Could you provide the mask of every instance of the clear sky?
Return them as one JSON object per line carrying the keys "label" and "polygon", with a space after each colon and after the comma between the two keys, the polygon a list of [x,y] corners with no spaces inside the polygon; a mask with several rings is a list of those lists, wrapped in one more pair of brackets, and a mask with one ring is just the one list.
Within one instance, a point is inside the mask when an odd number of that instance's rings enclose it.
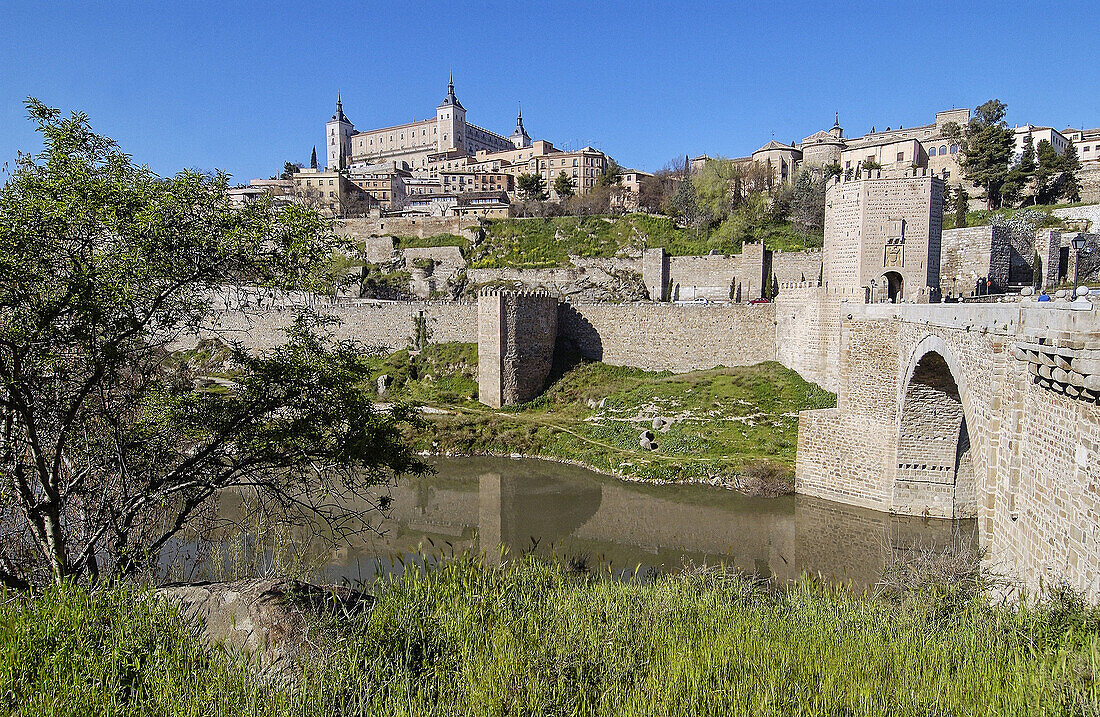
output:
{"label": "clear sky", "polygon": [[0,0],[0,164],[40,145],[21,103],[31,95],[54,107],[87,112],[95,129],[118,140],[126,151],[162,175],[186,168],[227,170],[238,182],[272,175],[288,160],[306,163],[315,144],[324,163],[324,126],[341,91],[346,113],[360,130],[427,118],[445,95],[448,69],[470,121],[506,136],[513,130],[517,103],[522,102],[525,125],[534,139],[548,139],[564,149],[592,144],[627,166],[653,170],[682,155],[743,156],[773,138],[786,143],[832,125],[835,110],[849,136],[877,128],[930,124],[937,109],[975,106],[994,96],[1007,103],[1010,124],[1100,127],[1097,14],[1086,3],[882,2],[861,4],[762,1],[758,2],[445,2],[57,2]]}

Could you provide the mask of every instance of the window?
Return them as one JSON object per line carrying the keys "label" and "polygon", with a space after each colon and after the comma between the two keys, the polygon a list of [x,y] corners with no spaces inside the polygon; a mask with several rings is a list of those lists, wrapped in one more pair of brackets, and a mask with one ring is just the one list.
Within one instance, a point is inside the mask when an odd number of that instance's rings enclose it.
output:
{"label": "window", "polygon": [[1088,152],[1090,149],[1090,147],[1088,146],[1084,146],[1083,148],[1083,152]]}
{"label": "window", "polygon": [[904,152],[898,152],[896,158],[898,162],[900,162],[904,161]]}
{"label": "window", "polygon": [[937,148],[933,147],[929,149],[929,156],[932,157],[936,156],[936,149]]}
{"label": "window", "polygon": [[954,154],[958,152],[958,145],[954,144],[950,146],[950,154]]}
{"label": "window", "polygon": [[947,146],[941,145],[939,149],[939,154],[942,155],[946,154],[946,147]]}

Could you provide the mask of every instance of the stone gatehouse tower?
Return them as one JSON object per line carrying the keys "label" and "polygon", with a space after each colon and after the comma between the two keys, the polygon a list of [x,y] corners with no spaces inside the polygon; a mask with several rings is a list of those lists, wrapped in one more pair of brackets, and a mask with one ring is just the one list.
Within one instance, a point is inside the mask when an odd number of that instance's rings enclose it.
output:
{"label": "stone gatehouse tower", "polygon": [[866,172],[860,179],[846,181],[838,177],[827,188],[823,261],[823,277],[827,291],[858,296],[862,293],[868,302],[921,303],[938,300],[944,181],[915,169],[906,177],[885,179]]}

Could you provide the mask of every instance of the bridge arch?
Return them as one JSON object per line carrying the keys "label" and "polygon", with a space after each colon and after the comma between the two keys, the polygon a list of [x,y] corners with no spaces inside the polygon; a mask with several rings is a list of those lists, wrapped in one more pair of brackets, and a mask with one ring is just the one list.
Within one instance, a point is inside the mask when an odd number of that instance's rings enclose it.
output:
{"label": "bridge arch", "polygon": [[940,336],[927,335],[918,342],[907,363],[903,381],[899,383],[896,464],[892,506],[894,512],[941,517],[974,517],[977,512],[977,481],[976,458],[980,454],[975,445],[972,394],[954,352]]}

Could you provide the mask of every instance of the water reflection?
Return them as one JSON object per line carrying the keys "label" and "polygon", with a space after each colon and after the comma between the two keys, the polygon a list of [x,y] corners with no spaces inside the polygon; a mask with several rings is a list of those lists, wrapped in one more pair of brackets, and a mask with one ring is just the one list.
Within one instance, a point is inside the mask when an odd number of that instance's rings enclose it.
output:
{"label": "water reflection", "polygon": [[[969,543],[976,540],[975,522],[895,516],[806,497],[750,498],[726,490],[696,486],[655,486],[616,481],[579,468],[538,461],[483,458],[437,460],[437,475],[407,479],[389,489],[393,499],[391,515],[381,525],[383,535],[363,530],[348,544],[320,557],[322,580],[363,579],[391,570],[391,555],[408,560],[422,552],[429,556],[471,549],[484,550],[491,560],[503,545],[513,554],[529,551],[566,557],[586,556],[590,564],[632,572],[640,564],[642,576],[679,569],[686,564],[731,564],[742,570],[787,581],[805,573],[862,587],[878,581],[884,565],[897,553],[928,544]],[[221,510],[233,512],[233,501],[223,501]]]}

